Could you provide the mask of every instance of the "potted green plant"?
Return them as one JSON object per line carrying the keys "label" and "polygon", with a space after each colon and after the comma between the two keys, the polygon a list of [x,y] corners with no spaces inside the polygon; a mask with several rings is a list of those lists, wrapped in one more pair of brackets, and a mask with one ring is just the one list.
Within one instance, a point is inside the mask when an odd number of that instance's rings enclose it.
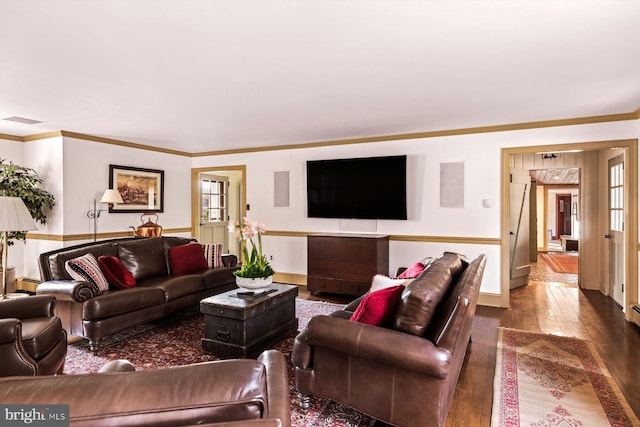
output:
{"label": "potted green plant", "polygon": [[[22,199],[34,220],[44,225],[47,219],[47,211],[55,206],[55,199],[53,195],[45,190],[39,188],[43,181],[42,179],[34,169],[17,165],[4,159],[0,159],[0,196],[6,196],[19,197]],[[9,233],[7,244],[13,244],[13,240],[26,240],[26,232]],[[4,267],[2,264],[2,242],[0,242],[0,272]],[[7,282],[12,284],[15,279],[15,270],[14,268],[13,278]],[[10,279],[12,267],[8,267],[7,272]]]}
{"label": "potted green plant", "polygon": [[[265,226],[257,221],[251,221],[245,216],[241,222],[231,221],[228,229],[240,240],[243,256],[243,260],[241,268],[235,271],[237,285],[242,288],[255,289],[266,287],[272,283],[272,277],[275,272],[270,265],[266,257],[263,253],[261,236],[266,232]],[[257,244],[253,241],[257,238]],[[250,243],[251,249],[248,248]]]}

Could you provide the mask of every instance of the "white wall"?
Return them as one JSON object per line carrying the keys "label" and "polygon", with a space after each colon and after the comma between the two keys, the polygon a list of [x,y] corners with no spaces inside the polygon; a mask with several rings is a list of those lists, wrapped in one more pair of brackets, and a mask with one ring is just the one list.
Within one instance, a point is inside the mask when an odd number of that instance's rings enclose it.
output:
{"label": "white wall", "polygon": [[[56,196],[56,205],[50,213],[46,227],[40,226],[37,233],[52,235],[50,240],[28,240],[24,249],[22,269],[17,270],[17,276],[40,278],[36,259],[40,253],[66,246],[83,243],[89,240],[62,240],[72,235],[93,234],[93,220],[87,217],[87,212],[93,208],[93,198],[99,200],[109,183],[109,164],[163,170],[165,179],[164,200],[164,212],[159,214],[158,223],[166,229],[190,227],[191,223],[190,171],[191,161],[188,157],[64,137],[58,137],[23,143],[25,165],[36,169],[45,182],[42,187]],[[140,213],[111,213],[103,211],[97,221],[97,233],[114,232],[131,232],[128,227],[141,225]],[[98,208],[107,210],[107,206],[98,203]]]}
{"label": "white wall", "polygon": [[[407,221],[378,221],[375,231],[383,234],[499,238],[501,222],[501,148],[638,138],[638,121],[618,122],[501,132],[323,147],[214,156],[194,157],[192,164],[194,168],[243,164],[247,167],[247,202],[252,206],[247,216],[263,221],[269,229],[281,231],[320,232],[341,232],[340,220],[306,218],[305,164],[306,160],[408,154],[408,209],[409,217]],[[390,273],[401,265],[407,265],[425,256],[437,255],[446,250],[458,251],[472,257],[480,253],[488,253],[488,263],[481,291],[500,295],[500,247],[496,245],[482,245],[406,242],[393,241],[390,246]],[[306,240],[296,237],[267,237],[264,241],[266,254],[274,254],[274,269],[281,272],[306,274]],[[444,162],[465,162],[465,208],[439,208],[439,164]],[[273,208],[273,172],[290,170],[290,208]],[[482,199],[495,199],[494,208],[482,208]]]}
{"label": "white wall", "polygon": [[[385,234],[477,238],[499,238],[501,223],[501,148],[639,138],[640,120],[501,132],[276,151],[197,157],[192,158],[121,146],[63,137],[24,143],[0,141],[3,157],[20,160],[48,178],[47,189],[56,195],[57,205],[51,214],[49,224],[37,232],[61,236],[93,233],[92,221],[86,216],[94,197],[99,198],[108,183],[108,164],[115,164],[165,170],[165,212],[160,214],[159,223],[166,228],[190,227],[190,169],[244,164],[247,168],[247,201],[251,206],[249,218],[262,220],[270,230],[312,232],[338,232],[349,226],[339,220],[306,218],[305,164],[306,160],[408,154],[408,221],[377,221],[374,231]],[[429,255],[437,255],[446,250],[457,251],[473,257],[480,253],[488,254],[488,263],[482,287],[484,293],[500,294],[500,245],[435,243],[391,241],[389,272]],[[306,274],[306,239],[296,237],[266,236],[264,241],[266,253],[274,256],[273,265],[277,272]],[[439,165],[444,162],[465,162],[465,208],[439,208]],[[38,277],[37,254],[60,246],[82,243],[78,241],[30,240],[24,252],[24,265],[18,276]],[[140,221],[138,214],[109,214],[104,211],[98,222],[98,232],[126,231],[130,225],[137,226]],[[273,172],[289,170],[290,174],[290,208],[273,208]],[[493,208],[482,208],[482,199],[495,199]],[[20,146],[24,153],[20,159]]]}
{"label": "white wall", "polygon": [[[109,164],[160,170],[164,170],[164,212],[158,213],[158,223],[165,228],[174,228],[189,227],[191,223],[191,195],[190,191],[191,179],[190,165],[192,161],[188,157],[71,138],[64,138],[64,192],[66,197],[64,211],[64,234],[93,234],[93,220],[87,217],[87,211],[92,210],[94,197],[98,202],[104,191],[109,185]],[[140,213],[116,213],[102,212],[97,223],[98,232],[120,232],[127,231],[129,226],[137,227],[141,222]],[[98,203],[98,209],[108,209],[107,205]]]}

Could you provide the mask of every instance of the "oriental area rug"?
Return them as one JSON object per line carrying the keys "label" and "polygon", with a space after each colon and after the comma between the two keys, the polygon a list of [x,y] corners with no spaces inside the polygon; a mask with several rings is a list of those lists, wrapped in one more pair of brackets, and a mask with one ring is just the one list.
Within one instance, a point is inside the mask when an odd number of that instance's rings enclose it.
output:
{"label": "oriental area rug", "polygon": [[497,352],[491,427],[542,426],[640,426],[640,422],[632,411],[595,350],[591,342],[575,338],[546,335],[500,327]]}
{"label": "oriental area rug", "polygon": [[569,255],[560,253],[548,252],[550,253],[546,253],[540,254],[547,264],[553,271],[557,273],[574,274],[578,274],[579,270],[578,264],[579,258],[577,254],[573,255]]}
{"label": "oriental area rug", "polygon": [[[137,370],[147,370],[217,360],[215,356],[204,354],[201,345],[201,340],[204,335],[204,316],[194,309],[180,312],[155,322],[151,322],[131,328],[104,339],[96,357],[89,349],[88,343],[85,339],[69,345],[64,370],[65,374],[95,373],[106,363],[112,360],[125,359],[134,364]],[[283,353],[288,362],[291,403],[291,422],[293,427],[372,427],[376,421],[350,408],[323,398],[312,397],[310,410],[303,414],[299,409],[298,400],[294,385],[294,371],[291,362],[291,352],[295,333],[291,336],[276,343],[273,347]],[[303,329],[311,317],[317,314],[328,314],[343,307],[336,304],[296,299],[296,315],[299,320],[299,330]]]}

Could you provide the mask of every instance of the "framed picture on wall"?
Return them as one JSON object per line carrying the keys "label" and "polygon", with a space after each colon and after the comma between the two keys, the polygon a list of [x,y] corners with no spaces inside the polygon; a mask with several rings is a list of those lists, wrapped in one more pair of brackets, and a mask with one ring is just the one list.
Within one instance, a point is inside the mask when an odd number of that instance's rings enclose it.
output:
{"label": "framed picture on wall", "polygon": [[164,212],[164,171],[116,165],[109,165],[109,188],[117,189],[125,203],[109,206],[109,213],[130,212],[137,213]]}

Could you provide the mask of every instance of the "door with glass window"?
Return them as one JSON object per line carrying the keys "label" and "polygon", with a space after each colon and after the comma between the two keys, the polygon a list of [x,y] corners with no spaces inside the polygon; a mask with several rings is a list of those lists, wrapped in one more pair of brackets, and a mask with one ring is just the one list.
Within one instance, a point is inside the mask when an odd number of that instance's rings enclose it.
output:
{"label": "door with glass window", "polygon": [[205,174],[200,174],[200,194],[199,198],[200,210],[200,227],[199,240],[203,243],[222,243],[222,253],[228,253],[228,222],[229,218],[228,207],[228,196],[229,182],[228,177]]}
{"label": "door with glass window", "polygon": [[624,307],[625,296],[624,281],[624,210],[625,206],[624,199],[624,163],[623,156],[621,155],[609,160],[609,202],[608,206],[609,210],[609,231],[605,236],[609,242],[609,283],[610,295],[620,306]]}

